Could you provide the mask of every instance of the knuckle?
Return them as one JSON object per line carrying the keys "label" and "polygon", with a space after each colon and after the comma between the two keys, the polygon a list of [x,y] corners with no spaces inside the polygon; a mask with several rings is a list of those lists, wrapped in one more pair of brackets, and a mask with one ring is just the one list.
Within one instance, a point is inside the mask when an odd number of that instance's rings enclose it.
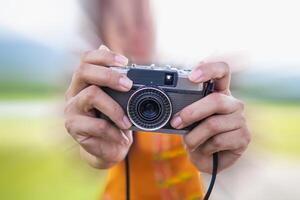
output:
{"label": "knuckle", "polygon": [[85,63],[81,63],[78,68],[74,71],[73,75],[73,79],[77,79],[81,80],[84,76],[85,70],[87,64]]}
{"label": "knuckle", "polygon": [[66,101],[70,98],[71,94],[70,89],[69,90],[68,88],[64,94],[65,101]]}
{"label": "knuckle", "polygon": [[183,137],[184,141],[184,142],[188,148],[189,149],[195,149],[197,146],[196,142],[194,142],[196,141],[192,139],[188,136],[190,135],[187,135]]}
{"label": "knuckle", "polygon": [[183,123],[188,124],[186,123],[191,123],[193,118],[195,114],[193,111],[194,110],[189,107],[187,107],[185,108],[180,112],[180,116],[183,122]]}
{"label": "knuckle", "polygon": [[104,57],[108,55],[110,53],[105,49],[99,49],[98,52],[99,52],[99,56]]}
{"label": "knuckle", "polygon": [[206,124],[207,127],[210,131],[215,132],[219,130],[220,122],[220,120],[218,118],[214,117],[209,117],[211,118],[207,119]]}
{"label": "knuckle", "polygon": [[104,61],[108,63],[111,63],[113,60],[113,55],[115,55],[111,52],[106,50],[106,49],[103,49],[99,50],[99,57]]}
{"label": "knuckle", "polygon": [[112,106],[112,112],[115,116],[116,118],[122,121],[123,117],[124,113],[123,115],[123,111],[120,106],[116,103],[115,102]]}
{"label": "knuckle", "polygon": [[84,109],[87,108],[87,109],[91,106],[92,106],[93,103],[97,97],[98,96],[99,88],[96,87],[98,86],[92,85],[88,87],[89,88],[84,89],[84,93],[80,94],[80,96],[78,100],[78,106],[84,108]]}
{"label": "knuckle", "polygon": [[243,126],[246,124],[246,118],[244,114],[242,113],[241,113],[239,118],[240,120],[240,125]]}
{"label": "knuckle", "polygon": [[246,145],[248,145],[251,141],[252,137],[249,131],[248,130],[247,128],[244,133],[245,137],[244,135],[246,141]]}
{"label": "knuckle", "polygon": [[106,160],[106,158],[104,157],[106,150],[106,149],[101,146],[103,145],[99,145],[97,149],[96,147],[92,153],[94,155],[99,158],[104,159],[102,160]]}
{"label": "knuckle", "polygon": [[83,63],[86,59],[87,61],[87,59],[91,53],[93,51],[91,50],[87,51],[86,51],[82,53],[81,57],[81,61],[83,61]]}
{"label": "knuckle", "polygon": [[212,97],[212,101],[215,103],[216,107],[220,108],[222,110],[226,108],[226,105],[224,95],[220,93],[213,93],[211,99]]}
{"label": "knuckle", "polygon": [[236,109],[237,107],[237,110],[243,111],[245,107],[245,103],[243,101],[232,96],[228,96],[232,101],[233,103],[233,105]]}
{"label": "knuckle", "polygon": [[244,102],[240,100],[237,100],[237,106],[239,109],[240,110],[244,110],[245,106]]}
{"label": "knuckle", "polygon": [[238,137],[238,141],[235,143],[235,147],[233,148],[237,149],[240,149],[245,150],[250,142],[251,142],[251,135],[247,129],[247,128],[245,129],[240,129],[236,136]]}
{"label": "knuckle", "polygon": [[211,142],[214,147],[217,148],[221,148],[223,145],[223,140],[219,137],[214,137],[210,140],[213,140]]}
{"label": "knuckle", "polygon": [[65,123],[64,124],[67,131],[69,133],[72,135],[74,131],[74,125],[75,121],[76,121],[74,117],[68,117],[65,121]]}
{"label": "knuckle", "polygon": [[104,83],[105,82],[108,84],[112,83],[114,80],[114,71],[110,68],[109,68],[105,69]]}
{"label": "knuckle", "polygon": [[94,85],[89,86],[86,90],[86,94],[85,92],[84,98],[86,98],[88,100],[92,100],[97,97],[99,90],[100,89],[96,86]]}
{"label": "knuckle", "polygon": [[105,120],[100,120],[102,121],[98,121],[97,126],[99,130],[104,131],[108,131],[111,127],[110,123]]}
{"label": "knuckle", "polygon": [[64,108],[64,115],[68,115],[70,112],[72,108],[72,102],[70,99],[66,104]]}
{"label": "knuckle", "polygon": [[98,86],[94,85],[92,85],[88,87],[90,93],[97,93],[99,90]]}
{"label": "knuckle", "polygon": [[213,101],[217,104],[221,101],[221,97],[220,93],[213,93],[210,95]]}
{"label": "knuckle", "polygon": [[221,65],[224,71],[225,76],[226,75],[231,73],[230,67],[229,67],[228,63],[224,62],[220,62]]}
{"label": "knuckle", "polygon": [[118,104],[114,103],[112,106],[113,113],[119,114],[120,116],[121,112],[120,114],[121,110]]}
{"label": "knuckle", "polygon": [[235,148],[238,149],[240,149],[245,150],[248,146],[251,140],[251,137],[248,135],[244,135],[242,139],[241,139],[239,144],[237,144]]}
{"label": "knuckle", "polygon": [[88,64],[84,62],[81,62],[79,65],[78,69],[76,69],[80,72],[81,72],[85,69]]}

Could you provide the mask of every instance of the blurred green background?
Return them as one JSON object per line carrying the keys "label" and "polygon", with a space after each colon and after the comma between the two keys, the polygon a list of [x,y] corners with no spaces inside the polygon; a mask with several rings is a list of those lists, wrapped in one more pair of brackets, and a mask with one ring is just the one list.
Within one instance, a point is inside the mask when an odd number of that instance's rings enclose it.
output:
{"label": "blurred green background", "polygon": [[[42,199],[46,200],[59,199],[70,200],[97,199],[102,191],[106,176],[106,171],[97,170],[90,167],[80,159],[77,144],[69,137],[64,128],[63,113],[64,99],[63,95],[70,80],[72,70],[78,65],[78,54],[71,51],[83,42],[76,37],[65,36],[73,32],[75,28],[69,26],[72,13],[78,10],[74,2],[70,0],[57,11],[57,15],[70,17],[52,19],[51,12],[43,13],[43,9],[57,8],[58,1],[40,3],[31,0],[25,4],[15,0],[9,3],[1,0],[1,5],[6,5],[6,10],[0,10],[0,43],[0,199],[11,200],[33,200]],[[233,94],[246,102],[246,113],[253,136],[253,140],[248,150],[242,159],[230,169],[219,176],[214,194],[215,199],[296,199],[300,194],[298,189],[300,174],[300,72],[300,55],[292,46],[300,42],[298,37],[296,41],[289,41],[288,46],[294,57],[288,57],[277,60],[269,60],[269,62],[256,62],[247,68],[233,74]],[[33,5],[40,7],[34,14],[40,14],[42,19],[27,18],[24,23],[17,13],[25,14],[20,8],[30,11]],[[19,16],[10,18],[7,10],[14,11],[11,16]],[[208,180],[209,176],[204,175],[204,181]],[[166,8],[165,2],[160,8]],[[47,27],[46,31],[39,31]]]}

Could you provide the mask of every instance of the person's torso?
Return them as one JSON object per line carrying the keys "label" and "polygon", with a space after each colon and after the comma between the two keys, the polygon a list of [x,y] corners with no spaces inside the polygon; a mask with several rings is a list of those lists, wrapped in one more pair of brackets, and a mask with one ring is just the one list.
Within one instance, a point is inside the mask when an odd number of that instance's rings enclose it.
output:
{"label": "person's torso", "polygon": [[[182,137],[178,135],[139,132],[134,134],[134,142],[129,153],[130,187],[130,200],[148,200],[152,199],[159,200],[187,200],[202,199],[203,193],[199,170],[195,168],[189,160],[182,143]],[[126,199],[125,162],[121,162],[109,170],[107,184],[102,199],[107,200],[119,200]]]}

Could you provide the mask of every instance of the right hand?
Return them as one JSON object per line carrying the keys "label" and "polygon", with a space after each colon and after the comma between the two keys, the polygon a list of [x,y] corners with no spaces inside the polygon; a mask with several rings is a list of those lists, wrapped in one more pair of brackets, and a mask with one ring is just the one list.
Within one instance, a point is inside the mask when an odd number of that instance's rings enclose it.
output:
{"label": "right hand", "polygon": [[[80,144],[81,153],[93,167],[100,168],[108,168],[119,162],[125,158],[132,143],[132,132],[128,130],[132,125],[120,105],[102,90],[99,86],[105,86],[123,92],[129,91],[132,86],[132,81],[124,75],[122,75],[107,66],[126,66],[129,60],[123,56],[110,51],[107,47],[102,45],[99,49],[87,52],[82,56],[81,63],[78,69],[74,72],[71,83],[66,93],[65,120],[65,126],[70,135]],[[98,110],[110,118],[115,123],[113,124],[103,119],[96,118],[95,110]]]}

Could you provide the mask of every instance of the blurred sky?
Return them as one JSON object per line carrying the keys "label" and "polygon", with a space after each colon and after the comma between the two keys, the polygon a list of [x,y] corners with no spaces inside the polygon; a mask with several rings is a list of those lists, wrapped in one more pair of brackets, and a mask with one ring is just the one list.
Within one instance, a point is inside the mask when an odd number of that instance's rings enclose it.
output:
{"label": "blurred sky", "polygon": [[[299,23],[300,15],[298,1],[294,0],[243,0],[228,0],[224,1],[210,0],[190,0],[186,1],[182,0],[153,0],[158,31],[158,46],[160,51],[167,55],[169,59],[179,59],[180,62],[187,60],[200,60],[212,54],[235,51],[240,51],[247,52],[250,56],[254,67],[267,70],[274,69],[278,71],[295,71],[300,72],[300,27]],[[82,21],[78,20],[83,16],[78,5],[78,0],[25,0],[0,0],[0,28],[11,31],[14,31],[27,37],[55,48],[71,49],[72,47],[77,48],[83,44],[78,35],[78,26]]]}

